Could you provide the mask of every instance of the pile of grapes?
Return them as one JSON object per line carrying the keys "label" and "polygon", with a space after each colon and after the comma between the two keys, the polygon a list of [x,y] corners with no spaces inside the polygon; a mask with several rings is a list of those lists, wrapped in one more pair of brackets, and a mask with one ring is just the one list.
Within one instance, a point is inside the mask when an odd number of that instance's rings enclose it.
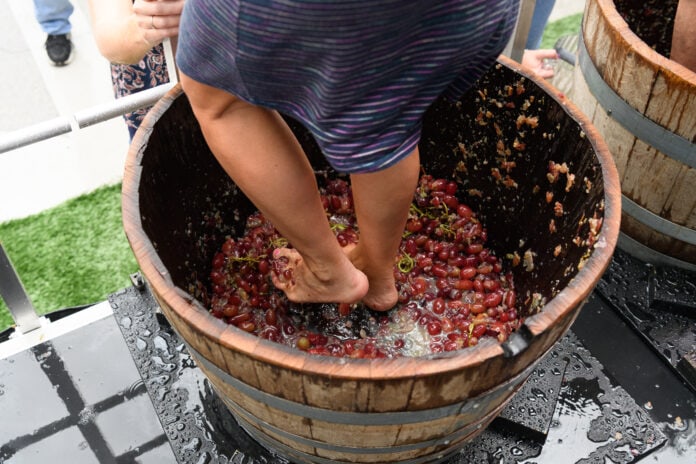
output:
{"label": "pile of grapes", "polygon": [[[424,355],[474,346],[485,336],[503,342],[521,323],[516,304],[516,293],[510,272],[504,272],[501,260],[486,246],[486,230],[469,207],[457,200],[457,183],[424,175],[419,180],[398,255],[395,259],[394,272],[399,298],[397,306],[385,313],[374,312],[360,304],[299,304],[290,302],[271,282],[271,273],[284,271],[272,257],[273,249],[290,245],[258,211],[247,218],[244,236],[237,238],[228,238],[213,258],[209,290],[206,303],[212,315],[257,336],[315,354],[343,357],[371,358]],[[358,242],[358,233],[353,208],[350,185],[342,179],[326,179],[321,189],[322,200],[337,240],[343,246]]]}

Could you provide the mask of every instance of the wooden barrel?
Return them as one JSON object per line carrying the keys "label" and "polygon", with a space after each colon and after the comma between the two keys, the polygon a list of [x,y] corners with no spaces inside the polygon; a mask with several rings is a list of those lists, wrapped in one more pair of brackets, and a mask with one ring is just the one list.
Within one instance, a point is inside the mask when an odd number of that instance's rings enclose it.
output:
{"label": "wooden barrel", "polygon": [[[644,1],[630,0],[588,0],[584,14],[578,60],[575,72],[572,99],[592,121],[605,140],[614,158],[619,172],[623,197],[620,247],[647,260],[696,269],[696,105],[696,74],[654,50],[660,44],[647,44],[632,29],[624,18],[630,15],[647,15],[644,21],[669,30],[653,34],[651,40],[671,41],[671,21],[677,0],[659,1],[647,6]],[[632,26],[647,37],[646,27]]]}
{"label": "wooden barrel", "polygon": [[[142,270],[166,317],[185,342],[197,363],[242,426],[259,442],[295,462],[420,463],[442,461],[478,434],[495,418],[544,354],[566,332],[611,259],[619,233],[620,197],[617,174],[611,156],[589,121],[551,87],[519,70],[513,62],[503,59],[459,102],[440,100],[426,114],[420,147],[425,172],[456,180],[461,186],[462,198],[477,209],[488,231],[488,244],[502,256],[528,253],[534,257],[534,265],[512,267],[517,290],[528,314],[522,327],[503,344],[489,340],[469,349],[421,357],[366,360],[313,355],[254,336],[211,316],[199,302],[201,282],[207,282],[213,256],[226,236],[241,236],[246,218],[255,208],[231,181],[209,151],[186,98],[177,86],[151,110],[130,147],[123,184],[123,214],[125,231]],[[312,138],[301,126],[287,119],[317,171],[329,169]],[[557,183],[549,180],[550,162],[567,165],[569,178]],[[564,208],[547,201],[548,191]],[[508,167],[501,176],[500,163]]]}

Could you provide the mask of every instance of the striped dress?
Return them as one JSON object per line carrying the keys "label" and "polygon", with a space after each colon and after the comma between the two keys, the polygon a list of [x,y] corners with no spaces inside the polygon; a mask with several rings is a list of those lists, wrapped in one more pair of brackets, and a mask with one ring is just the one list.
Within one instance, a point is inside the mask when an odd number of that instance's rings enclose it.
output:
{"label": "striped dress", "polygon": [[518,0],[244,0],[187,0],[182,16],[176,62],[183,73],[200,82],[229,92],[253,104],[273,109],[298,119],[312,132],[329,163],[339,172],[352,173],[376,171],[392,165],[412,152],[419,141],[422,115],[431,103],[442,94],[455,98],[469,88],[495,61],[511,34],[518,10]]}

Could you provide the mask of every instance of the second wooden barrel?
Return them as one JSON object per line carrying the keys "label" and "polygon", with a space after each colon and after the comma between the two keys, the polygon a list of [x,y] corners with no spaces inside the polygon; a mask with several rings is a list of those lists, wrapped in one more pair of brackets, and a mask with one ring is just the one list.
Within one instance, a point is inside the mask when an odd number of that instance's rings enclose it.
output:
{"label": "second wooden barrel", "polygon": [[[618,245],[647,260],[696,270],[696,73],[665,57],[671,38],[671,31],[677,0],[654,1],[622,0],[587,0],[583,19],[578,61],[575,71],[573,100],[590,118],[606,142],[616,162],[622,187],[622,237]],[[635,31],[655,42],[648,44]]]}

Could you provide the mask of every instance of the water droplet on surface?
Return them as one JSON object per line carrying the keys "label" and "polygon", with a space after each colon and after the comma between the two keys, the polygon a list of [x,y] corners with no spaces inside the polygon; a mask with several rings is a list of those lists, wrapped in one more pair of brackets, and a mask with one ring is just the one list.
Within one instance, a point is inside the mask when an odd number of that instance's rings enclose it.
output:
{"label": "water droplet on surface", "polygon": [[210,457],[209,453],[205,452],[200,455],[198,461],[197,459],[196,464],[207,464],[209,461],[210,463]]}
{"label": "water droplet on surface", "polygon": [[182,451],[195,452],[199,450],[201,445],[201,441],[199,438],[195,437],[186,444],[182,447]]}
{"label": "water droplet on surface", "polygon": [[163,401],[166,397],[168,395],[169,391],[167,388],[163,387],[157,390],[156,399],[159,401]]}
{"label": "water droplet on surface", "polygon": [[669,428],[675,431],[681,431],[679,432],[685,431],[688,427],[687,422],[682,420],[680,416],[677,416],[673,422],[669,424],[668,425]]}
{"label": "water droplet on surface", "polygon": [[130,328],[132,324],[132,320],[128,317],[123,317],[120,322],[120,323],[123,328],[128,329]]}
{"label": "water droplet on surface", "polygon": [[548,402],[548,398],[545,393],[541,390],[537,388],[533,388],[532,387],[531,392],[534,396],[535,397],[545,402]]}
{"label": "water droplet on surface", "polygon": [[168,343],[162,336],[158,335],[153,338],[153,343],[155,348],[162,351],[166,353],[168,353]]}

